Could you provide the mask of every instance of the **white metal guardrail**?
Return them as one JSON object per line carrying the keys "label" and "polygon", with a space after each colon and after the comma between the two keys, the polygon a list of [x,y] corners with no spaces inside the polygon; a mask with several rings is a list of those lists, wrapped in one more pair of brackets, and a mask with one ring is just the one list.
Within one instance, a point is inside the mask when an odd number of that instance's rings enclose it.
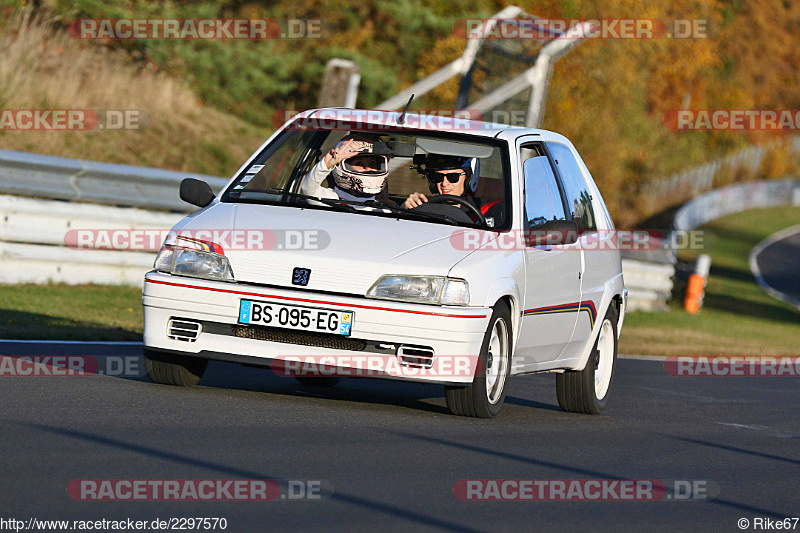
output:
{"label": "white metal guardrail", "polygon": [[88,250],[72,250],[66,247],[0,242],[0,283],[44,283],[51,282],[73,284],[100,284],[141,286],[146,272],[152,269],[155,253],[120,251]]}
{"label": "white metal guardrail", "polygon": [[628,310],[661,310],[666,308],[666,303],[670,298],[673,286],[673,278],[675,274],[675,266],[671,263],[660,263],[636,259],[629,257],[623,257],[622,262],[623,274],[625,285],[629,292],[628,299]]}
{"label": "white metal guardrail", "polygon": [[186,212],[189,206],[178,198],[177,192],[180,182],[187,177],[195,177],[207,181],[215,191],[219,191],[229,180],[224,178],[158,169],[71,159],[0,149],[0,194],[8,194],[114,205],[145,207],[151,209],[176,210]]}
{"label": "white metal guardrail", "polygon": [[[116,207],[82,203],[36,199],[6,195],[0,195],[0,241],[8,242],[65,246],[65,237],[71,230],[86,229],[99,230],[169,229],[182,218],[182,214],[152,211],[129,207]],[[172,191],[172,196],[177,196],[177,188]]]}
{"label": "white metal guardrail", "polygon": [[679,231],[690,230],[722,216],[750,209],[783,206],[800,206],[800,179],[764,180],[738,183],[710,191],[691,200],[678,210],[674,219],[673,228]]}
{"label": "white metal guardrail", "polygon": [[[103,231],[107,236],[118,230],[132,230],[149,229],[167,231],[181,218],[182,214],[151,211],[129,207],[116,207],[83,203],[36,199],[4,195],[0,195],[0,283],[45,283],[50,281],[77,284],[83,283],[141,285],[144,273],[152,268],[155,252],[145,251],[83,249],[74,246],[79,243],[73,238],[78,230]],[[177,197],[177,185],[169,196]]]}
{"label": "white metal guardrail", "polygon": [[74,284],[91,283],[141,285],[144,273],[152,267],[155,252],[77,249],[66,246],[65,239],[71,229],[120,230],[148,229],[169,230],[183,215],[164,211],[189,212],[195,208],[180,200],[178,193],[180,181],[188,177],[203,179],[217,192],[229,181],[220,177],[177,172],[159,169],[72,159],[0,149],[0,283],[42,283],[50,281]]}

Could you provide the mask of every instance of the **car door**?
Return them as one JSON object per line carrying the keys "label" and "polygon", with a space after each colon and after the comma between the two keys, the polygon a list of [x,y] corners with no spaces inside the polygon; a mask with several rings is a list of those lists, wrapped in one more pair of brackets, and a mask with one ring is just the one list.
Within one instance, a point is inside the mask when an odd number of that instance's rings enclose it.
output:
{"label": "car door", "polygon": [[[604,293],[607,279],[604,264],[613,264],[609,256],[616,254],[610,247],[608,241],[613,238],[608,231],[597,232],[597,218],[594,208],[592,195],[587,184],[587,178],[583,173],[577,160],[577,154],[573,148],[561,142],[547,141],[545,146],[553,162],[563,190],[571,219],[577,224],[581,236],[580,240],[583,256],[583,270],[581,284],[581,305],[579,311],[577,324],[570,343],[561,355],[561,359],[570,359],[579,358],[591,336],[597,316],[597,311]],[[590,238],[593,243],[583,243]]]}
{"label": "car door", "polygon": [[[520,334],[518,339],[514,366],[516,371],[531,371],[557,360],[571,339],[577,318],[581,293],[580,276],[582,261],[579,244],[538,244],[530,240],[524,250],[526,287],[522,312]],[[534,233],[555,225],[569,223],[569,211],[565,204],[562,187],[554,170],[553,163],[541,142],[521,142],[519,146],[520,163],[524,182],[523,192],[524,208],[524,229]]]}

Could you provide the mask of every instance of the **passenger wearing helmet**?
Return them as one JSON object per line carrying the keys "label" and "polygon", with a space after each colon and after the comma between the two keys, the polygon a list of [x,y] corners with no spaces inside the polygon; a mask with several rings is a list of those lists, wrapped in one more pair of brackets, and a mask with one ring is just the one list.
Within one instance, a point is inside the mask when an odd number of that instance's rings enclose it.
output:
{"label": "passenger wearing helmet", "polygon": [[[448,156],[437,154],[428,154],[418,167],[418,171],[427,178],[431,194],[444,194],[464,197],[466,202],[478,207],[474,194],[477,189],[477,185],[480,174],[479,158],[469,157]],[[408,197],[403,205],[406,209],[413,209],[428,201],[424,193],[415,192]],[[465,207],[464,212],[471,213]],[[455,204],[458,208],[461,205]]]}
{"label": "passenger wearing helmet", "polygon": [[[388,156],[372,153],[374,145],[378,140],[375,135],[354,133],[345,137],[311,170],[301,186],[301,193],[322,198],[339,199],[358,202],[372,200],[385,189],[388,175]],[[322,187],[322,182],[332,174],[334,182],[334,188]]]}

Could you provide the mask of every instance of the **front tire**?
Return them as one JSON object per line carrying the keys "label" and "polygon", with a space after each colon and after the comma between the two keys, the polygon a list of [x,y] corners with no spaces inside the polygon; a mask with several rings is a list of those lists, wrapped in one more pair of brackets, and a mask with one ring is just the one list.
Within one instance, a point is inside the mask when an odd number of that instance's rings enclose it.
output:
{"label": "front tire", "polygon": [[200,380],[208,364],[208,360],[203,358],[170,354],[150,350],[145,348],[144,353],[146,372],[151,381],[160,384],[188,387],[196,385]]}
{"label": "front tire", "polygon": [[511,333],[511,319],[509,307],[505,302],[498,302],[495,306],[481,349],[475,376],[470,386],[445,386],[445,393],[448,409],[455,415],[483,418],[492,418],[499,413],[505,398],[510,369],[512,348]]}
{"label": "front tire", "polygon": [[606,407],[608,400],[608,393],[613,380],[617,357],[617,332],[618,316],[616,311],[613,307],[609,306],[600,328],[597,339],[585,368],[580,371],[566,371],[556,376],[556,387],[559,406],[565,411],[586,414],[599,414]]}

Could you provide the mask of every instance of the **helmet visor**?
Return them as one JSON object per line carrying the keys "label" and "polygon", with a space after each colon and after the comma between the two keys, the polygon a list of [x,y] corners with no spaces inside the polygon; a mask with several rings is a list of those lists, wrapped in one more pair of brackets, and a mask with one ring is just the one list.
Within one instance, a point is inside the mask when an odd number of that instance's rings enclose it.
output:
{"label": "helmet visor", "polygon": [[366,153],[362,153],[347,159],[342,162],[343,169],[354,174],[364,174],[368,175],[375,174],[384,174],[387,172],[388,162],[387,156],[383,155],[378,155]]}

